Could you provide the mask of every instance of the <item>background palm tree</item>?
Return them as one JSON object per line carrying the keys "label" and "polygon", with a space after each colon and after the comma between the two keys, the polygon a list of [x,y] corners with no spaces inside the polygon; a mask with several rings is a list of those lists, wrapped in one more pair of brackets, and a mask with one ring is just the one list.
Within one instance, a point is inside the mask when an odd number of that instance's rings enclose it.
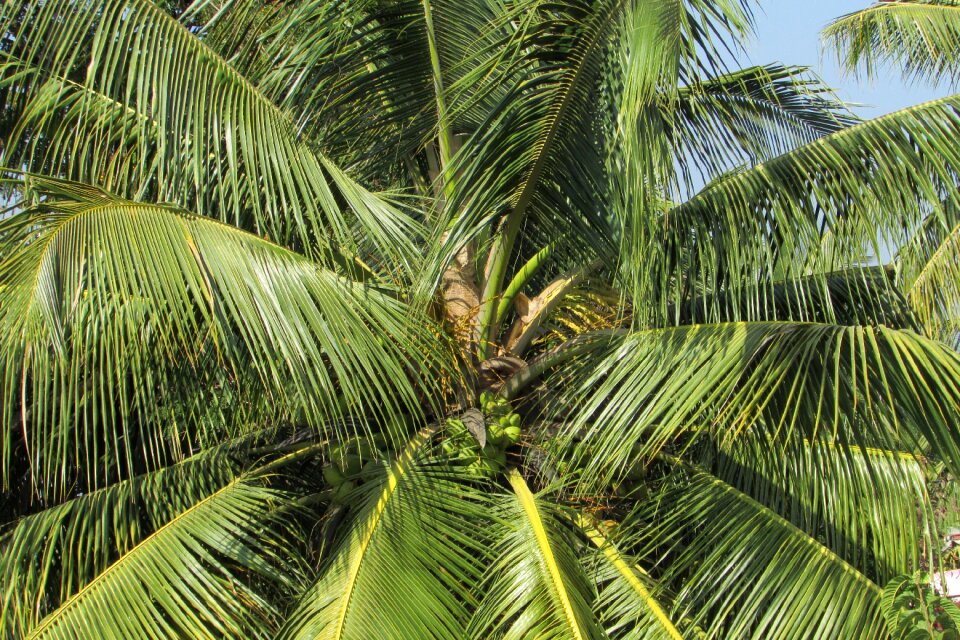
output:
{"label": "background palm tree", "polygon": [[[939,472],[960,473],[959,95],[861,123],[806,69],[777,65],[741,69],[735,64],[752,20],[747,0],[356,0],[151,2],[144,0],[8,0],[0,11],[0,130],[7,208],[0,218],[0,522],[0,630],[10,638],[475,638],[882,637],[890,632],[881,607],[882,586],[897,576],[943,566],[926,479]],[[960,9],[953,1],[884,3],[839,20],[825,32],[852,71],[894,61],[920,81],[957,73]]]}

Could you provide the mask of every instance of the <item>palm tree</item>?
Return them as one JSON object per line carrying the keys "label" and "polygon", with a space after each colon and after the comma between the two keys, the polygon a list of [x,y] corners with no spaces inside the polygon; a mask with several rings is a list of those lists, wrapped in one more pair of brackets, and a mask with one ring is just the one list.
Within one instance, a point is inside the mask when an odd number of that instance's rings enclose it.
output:
{"label": "palm tree", "polygon": [[[861,122],[806,69],[780,65],[737,68],[753,14],[748,0],[355,0],[151,2],[147,0],[7,0],[0,11],[0,149],[6,208],[0,218],[0,591],[2,636],[25,638],[876,638],[895,630],[884,616],[882,588],[898,576],[943,566],[926,478],[940,470],[960,475],[960,226],[960,95]],[[953,1],[885,3],[837,21],[826,33],[852,71],[897,62],[917,80],[958,77],[960,10]]]}

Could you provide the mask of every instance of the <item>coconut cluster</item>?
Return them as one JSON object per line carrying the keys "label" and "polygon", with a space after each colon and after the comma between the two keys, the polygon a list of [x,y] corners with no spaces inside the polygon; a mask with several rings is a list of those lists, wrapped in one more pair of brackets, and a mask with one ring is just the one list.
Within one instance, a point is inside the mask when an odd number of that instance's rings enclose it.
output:
{"label": "coconut cluster", "polygon": [[371,466],[377,464],[377,461],[387,459],[384,451],[386,443],[382,436],[377,435],[371,438],[355,438],[331,448],[330,453],[330,462],[324,467],[323,472],[324,479],[331,485],[331,498],[334,503],[343,504],[350,494],[368,473]]}
{"label": "coconut cluster", "polygon": [[486,444],[481,448],[476,436],[470,432],[462,420],[454,418],[447,420],[444,440],[441,447],[449,460],[463,464],[469,472],[481,477],[490,477],[502,471],[507,465],[506,450],[520,440],[522,433],[521,416],[514,411],[507,400],[485,391],[480,397],[480,407],[485,417]]}

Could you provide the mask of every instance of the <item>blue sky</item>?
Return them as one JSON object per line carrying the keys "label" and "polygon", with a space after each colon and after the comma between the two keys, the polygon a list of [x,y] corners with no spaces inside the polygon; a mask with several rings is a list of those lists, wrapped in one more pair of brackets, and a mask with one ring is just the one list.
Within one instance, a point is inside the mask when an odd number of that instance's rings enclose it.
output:
{"label": "blue sky", "polygon": [[776,62],[808,66],[819,72],[827,84],[837,90],[837,94],[844,100],[864,104],[855,110],[863,117],[872,118],[894,110],[951,94],[950,87],[907,86],[895,72],[884,73],[873,82],[842,74],[836,64],[834,51],[821,48],[820,31],[834,19],[871,5],[872,0],[762,0],[756,14],[756,35],[748,50],[750,62],[757,64]]}

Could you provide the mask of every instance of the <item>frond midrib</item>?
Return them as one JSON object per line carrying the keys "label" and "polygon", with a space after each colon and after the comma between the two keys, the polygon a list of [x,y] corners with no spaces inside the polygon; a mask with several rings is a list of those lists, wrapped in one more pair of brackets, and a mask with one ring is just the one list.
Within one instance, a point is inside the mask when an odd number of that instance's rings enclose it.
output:
{"label": "frond midrib", "polygon": [[387,478],[385,487],[365,524],[366,531],[352,554],[353,558],[346,582],[345,592],[342,597],[342,603],[331,639],[341,640],[344,636],[348,616],[362,566],[366,557],[366,551],[370,544],[389,502],[394,495],[401,479],[408,472],[416,453],[433,435],[440,426],[434,425],[425,429],[415,436],[387,471]]}
{"label": "frond midrib", "polygon": [[508,476],[509,481],[522,508],[528,523],[534,534],[536,543],[553,592],[560,602],[564,614],[564,618],[575,640],[584,640],[584,635],[574,612],[573,606],[562,578],[562,574],[554,554],[534,497],[519,471],[512,469]]}
{"label": "frond midrib", "polygon": [[[748,170],[729,176],[714,183],[685,202],[673,208],[669,217],[680,217],[690,209],[706,203],[715,192],[723,192],[731,183],[744,182],[758,175],[768,175],[771,168],[793,163],[797,157],[826,146],[833,146],[859,134],[865,130],[874,129],[916,113],[931,112],[942,106],[954,104],[960,107],[960,94],[953,94],[899,110],[852,126],[819,138],[765,162],[758,163]],[[765,180],[766,185],[774,184],[770,181]]]}
{"label": "frond midrib", "polygon": [[949,233],[940,243],[936,250],[926,262],[921,270],[912,283],[908,292],[908,296],[913,296],[918,287],[922,287],[927,278],[929,278],[938,265],[940,258],[946,254],[949,249],[960,241],[960,223],[949,232]]}
{"label": "frond midrib", "polygon": [[623,558],[620,552],[601,530],[597,522],[590,516],[580,513],[575,516],[575,524],[583,530],[591,541],[604,555],[619,574],[623,577],[638,596],[645,603],[671,639],[676,640],[684,640],[682,635],[663,610],[659,603],[637,577],[633,568]]}
{"label": "frond midrib", "polygon": [[52,612],[35,628],[31,632],[28,638],[32,639],[41,637],[45,629],[56,623],[60,616],[77,605],[84,594],[97,588],[110,575],[131,562],[153,541],[164,535],[170,530],[176,527],[180,522],[244,481],[244,478],[236,478],[228,484],[183,512],[145,538],[128,552],[122,556],[74,595]]}
{"label": "frond midrib", "polygon": [[663,459],[692,472],[716,487],[720,491],[733,497],[755,511],[771,524],[790,533],[792,538],[803,543],[809,548],[819,553],[849,576],[862,584],[869,590],[879,597],[882,593],[882,588],[831,550],[804,531],[775,512],[743,492],[697,466],[661,453]]}

